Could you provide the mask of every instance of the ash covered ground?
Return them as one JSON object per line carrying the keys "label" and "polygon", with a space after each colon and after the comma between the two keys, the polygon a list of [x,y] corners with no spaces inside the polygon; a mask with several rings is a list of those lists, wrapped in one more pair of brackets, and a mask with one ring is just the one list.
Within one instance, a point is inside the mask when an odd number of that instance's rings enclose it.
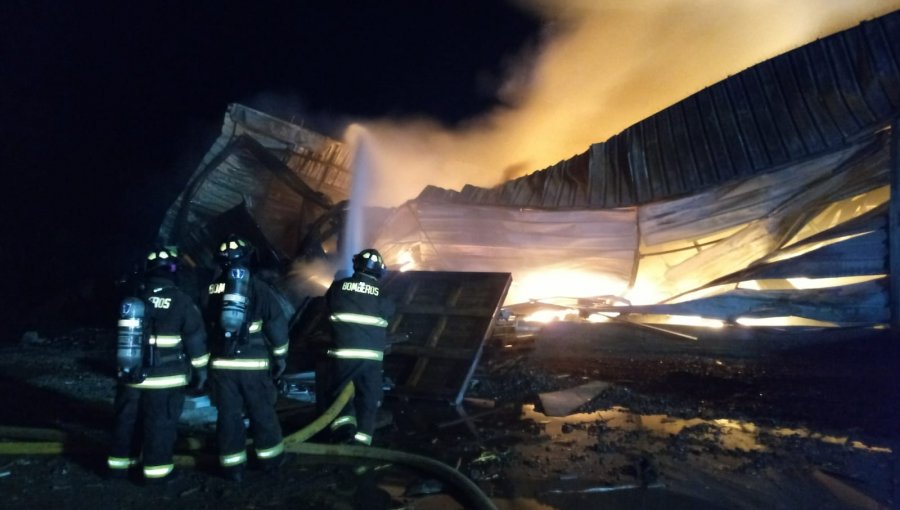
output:
{"label": "ash covered ground", "polygon": [[[882,331],[788,331],[720,332],[689,341],[639,333],[624,326],[559,323],[544,327],[527,343],[489,342],[460,410],[448,404],[387,397],[375,445],[427,456],[454,467],[478,484],[500,509],[632,508],[893,508],[897,507],[900,385],[895,384],[900,345]],[[0,454],[0,482],[5,508],[324,508],[467,508],[466,497],[432,474],[385,462],[314,456],[296,456],[274,477],[254,472],[242,485],[229,484],[216,475],[211,425],[184,424],[178,450],[180,477],[167,485],[145,487],[138,481],[109,482],[103,477],[108,429],[112,420],[114,329],[77,329],[53,335],[37,332],[0,346],[0,382],[5,401],[0,412],[1,446],[28,442],[37,450],[63,444],[63,453]],[[540,395],[590,384],[599,391],[564,417],[547,416]],[[281,403],[286,433],[312,419],[303,404],[285,397]],[[358,501],[365,483],[375,484],[362,505]]]}

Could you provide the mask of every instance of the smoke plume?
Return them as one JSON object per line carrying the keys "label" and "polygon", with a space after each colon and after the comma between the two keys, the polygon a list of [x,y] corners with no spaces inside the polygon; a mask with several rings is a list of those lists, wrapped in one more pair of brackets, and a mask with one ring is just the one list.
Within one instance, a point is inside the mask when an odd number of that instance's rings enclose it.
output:
{"label": "smoke plume", "polygon": [[372,134],[378,177],[367,202],[380,206],[395,206],[416,196],[428,184],[456,190],[465,184],[489,186],[539,170],[583,152],[633,124],[710,85],[751,66],[819,38],[900,8],[900,0],[735,0],[519,0],[522,6],[540,13],[546,21],[539,48],[520,57],[520,65],[513,69],[498,94],[505,105],[482,115],[457,128],[451,130],[430,119],[375,120],[362,123]]}

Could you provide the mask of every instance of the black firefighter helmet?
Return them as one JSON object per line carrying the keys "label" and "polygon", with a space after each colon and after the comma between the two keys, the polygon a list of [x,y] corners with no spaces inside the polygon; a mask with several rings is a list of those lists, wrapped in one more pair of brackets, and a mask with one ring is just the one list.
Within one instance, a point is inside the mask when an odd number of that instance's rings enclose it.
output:
{"label": "black firefighter helmet", "polygon": [[384,275],[386,268],[382,256],[377,250],[371,248],[364,250],[353,256],[352,262],[354,271],[370,275],[376,278],[380,278]]}
{"label": "black firefighter helmet", "polygon": [[247,263],[253,250],[253,246],[245,239],[235,234],[230,234],[220,245],[217,253],[218,257],[222,263],[228,265],[238,263]]}
{"label": "black firefighter helmet", "polygon": [[164,247],[155,247],[150,250],[144,261],[144,269],[145,273],[154,273],[158,274],[175,273],[178,265],[178,253],[175,247],[168,246]]}

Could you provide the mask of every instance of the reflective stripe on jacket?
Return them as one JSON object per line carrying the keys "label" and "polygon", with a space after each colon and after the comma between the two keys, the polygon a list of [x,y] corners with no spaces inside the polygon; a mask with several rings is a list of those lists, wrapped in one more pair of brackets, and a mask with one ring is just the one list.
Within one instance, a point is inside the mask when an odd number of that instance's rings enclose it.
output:
{"label": "reflective stripe on jacket", "polygon": [[163,376],[152,376],[145,378],[141,383],[130,383],[128,386],[141,389],[162,389],[186,386],[188,383],[188,379],[186,374],[177,374],[179,375]]}
{"label": "reflective stripe on jacket", "polygon": [[356,271],[350,278],[334,280],[326,293],[326,300],[335,351],[349,349],[350,356],[359,359],[380,359],[363,351],[369,351],[379,353],[383,352],[386,344],[386,335],[392,311],[388,305],[390,301],[383,295],[378,278]]}
{"label": "reflective stripe on jacket", "polygon": [[379,361],[383,361],[383,352],[367,349],[335,349],[331,350],[328,350],[326,354],[330,357],[344,359],[359,359]]}
{"label": "reflective stripe on jacket", "polygon": [[266,370],[269,366],[269,359],[232,359],[218,358],[211,361],[210,366],[214,369],[237,370]]}
{"label": "reflective stripe on jacket", "polygon": [[376,316],[351,313],[335,313],[330,315],[329,320],[333,323],[348,323],[366,325],[380,327],[388,327],[388,321],[380,317]]}

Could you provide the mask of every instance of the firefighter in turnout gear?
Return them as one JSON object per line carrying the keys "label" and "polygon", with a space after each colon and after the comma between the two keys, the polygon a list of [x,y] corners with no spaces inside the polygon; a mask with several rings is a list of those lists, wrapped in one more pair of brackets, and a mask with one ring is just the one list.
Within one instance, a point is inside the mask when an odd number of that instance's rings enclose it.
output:
{"label": "firefighter in turnout gear", "polygon": [[386,342],[386,328],[393,309],[391,302],[382,296],[378,280],[385,274],[385,266],[379,251],[372,249],[366,249],[353,256],[353,273],[350,277],[336,280],[332,283],[325,296],[332,333],[333,347],[327,351],[327,373],[323,379],[327,381],[326,399],[330,405],[348,382],[353,382],[355,389],[354,397],[330,425],[332,439],[337,442],[352,441],[358,444],[371,445],[375,426],[375,418],[383,397],[382,364]]}
{"label": "firefighter in turnout gear", "polygon": [[200,310],[190,297],[175,285],[174,276],[178,266],[177,253],[173,248],[159,248],[151,251],[146,258],[142,278],[135,295],[124,299],[120,309],[117,358],[118,372],[118,386],[114,404],[115,420],[108,464],[110,477],[127,477],[128,469],[141,463],[145,481],[163,481],[173,474],[173,450],[176,439],[176,426],[182,412],[186,385],[198,390],[205,384],[209,356],[206,344],[206,334]]}
{"label": "firefighter in turnout gear", "polygon": [[222,268],[221,274],[209,285],[207,303],[205,307],[207,324],[211,333],[211,367],[212,395],[218,411],[217,432],[220,465],[226,478],[240,482],[248,459],[244,418],[245,414],[249,419],[256,459],[264,470],[276,469],[284,459],[284,447],[281,429],[275,409],[277,391],[274,381],[284,372],[288,350],[288,321],[274,292],[265,282],[253,275],[249,264],[253,248],[245,239],[231,234],[220,246],[218,253]]}

